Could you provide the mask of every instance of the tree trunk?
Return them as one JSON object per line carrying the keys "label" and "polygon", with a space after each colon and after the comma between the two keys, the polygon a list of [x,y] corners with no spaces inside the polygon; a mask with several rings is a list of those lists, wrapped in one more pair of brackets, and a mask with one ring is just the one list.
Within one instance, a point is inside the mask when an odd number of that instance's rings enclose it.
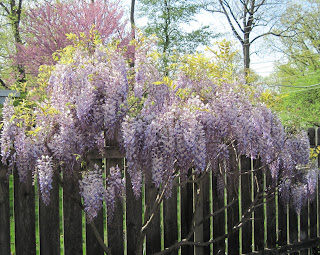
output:
{"label": "tree trunk", "polygon": [[[15,0],[11,0],[10,2],[11,10],[11,15],[10,19],[11,21],[11,25],[15,41],[16,47],[16,51],[18,51],[17,44],[21,44],[22,42],[21,35],[20,37],[19,27],[21,18],[22,6],[22,0],[19,0],[18,6],[15,5]],[[24,82],[26,81],[25,76],[25,71],[24,66],[18,64],[17,67],[19,75],[18,79],[16,80],[19,82]]]}
{"label": "tree trunk", "polygon": [[243,57],[244,71],[246,83],[248,83],[248,81],[250,70],[250,42],[249,38],[250,32],[250,27],[247,27],[244,31],[244,38],[242,48],[243,46]]}

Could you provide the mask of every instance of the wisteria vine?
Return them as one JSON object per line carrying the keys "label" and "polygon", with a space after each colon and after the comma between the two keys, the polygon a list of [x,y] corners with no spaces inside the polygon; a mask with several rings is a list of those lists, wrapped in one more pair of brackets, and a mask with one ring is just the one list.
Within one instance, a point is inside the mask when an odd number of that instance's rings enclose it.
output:
{"label": "wisteria vine", "polygon": [[106,139],[118,139],[121,148],[125,153],[133,190],[136,196],[140,196],[142,180],[151,181],[158,187],[164,183],[167,188],[166,195],[170,196],[174,176],[179,174],[181,178],[187,178],[189,169],[193,168],[196,175],[210,169],[221,179],[218,164],[228,162],[232,150],[236,150],[237,155],[243,155],[255,159],[260,158],[261,162],[267,166],[274,180],[279,181],[283,198],[287,201],[291,198],[296,208],[300,209],[307,197],[312,198],[319,172],[315,169],[303,172],[301,166],[309,165],[309,144],[306,132],[287,135],[278,117],[259,100],[259,93],[247,88],[241,79],[236,79],[232,82],[211,77],[204,71],[195,77],[181,70],[173,80],[162,76],[156,67],[154,59],[147,54],[150,47],[136,47],[135,64],[132,71],[118,48],[114,46],[106,46],[94,44],[71,46],[61,54],[61,60],[54,67],[47,86],[46,99],[28,108],[27,114],[24,106],[14,106],[11,98],[6,101],[3,112],[3,127],[1,135],[1,152],[2,162],[17,170],[21,181],[25,181],[27,175],[33,173],[37,178],[44,203],[49,204],[52,185],[52,178],[59,165],[66,175],[78,170],[82,171],[82,177],[79,181],[80,189],[88,219],[95,219],[104,199],[111,213],[117,196],[121,196],[124,186],[121,171],[118,167],[110,169],[106,188],[101,169],[91,164],[90,153],[95,150],[103,151]]}

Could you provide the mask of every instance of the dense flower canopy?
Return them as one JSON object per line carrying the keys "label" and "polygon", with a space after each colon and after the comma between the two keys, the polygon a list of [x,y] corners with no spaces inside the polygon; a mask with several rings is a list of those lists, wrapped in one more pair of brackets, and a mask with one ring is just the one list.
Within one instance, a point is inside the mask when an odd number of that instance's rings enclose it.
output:
{"label": "dense flower canopy", "polygon": [[90,154],[93,150],[103,150],[105,139],[117,139],[126,156],[128,168],[135,195],[140,196],[142,178],[153,183],[157,186],[165,185],[169,197],[174,177],[178,174],[183,178],[187,177],[188,169],[193,168],[196,174],[211,170],[218,176],[222,174],[218,171],[217,164],[228,162],[231,154],[235,151],[237,156],[244,155],[253,158],[260,158],[262,163],[268,167],[273,178],[281,182],[284,197],[293,195],[295,205],[300,206],[302,196],[311,196],[314,192],[314,181],[317,177],[317,172],[310,172],[298,181],[301,185],[291,189],[290,184],[294,183],[298,171],[297,166],[309,164],[309,142],[305,132],[287,135],[278,118],[259,99],[259,94],[245,85],[241,79],[231,81],[212,78],[205,70],[194,76],[182,71],[172,80],[167,77],[163,78],[155,66],[154,59],[147,54],[148,47],[137,46],[134,73],[117,47],[94,44],[89,47],[80,45],[67,48],[61,55],[60,62],[54,67],[47,86],[47,98],[26,111],[26,107],[14,107],[12,101],[6,100],[3,113],[4,124],[1,136],[1,151],[2,161],[18,169],[20,180],[24,181],[29,172],[33,172],[38,178],[43,199],[48,203],[53,173],[59,165],[66,174],[76,171],[83,171],[82,178],[79,183],[88,219],[93,219],[101,208],[104,199],[112,212],[115,197],[120,196],[124,185],[120,168],[112,168],[107,179],[107,188],[104,188],[103,176],[100,169],[91,163]]}

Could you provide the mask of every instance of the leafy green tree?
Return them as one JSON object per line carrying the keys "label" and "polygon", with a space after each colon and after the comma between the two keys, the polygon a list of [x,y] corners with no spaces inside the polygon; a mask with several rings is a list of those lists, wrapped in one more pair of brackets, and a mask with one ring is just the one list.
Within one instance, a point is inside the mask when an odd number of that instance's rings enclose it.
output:
{"label": "leafy green tree", "polygon": [[[13,46],[11,49],[16,51],[16,45],[22,42],[20,31],[20,25],[23,9],[23,0],[4,0],[0,2],[1,27],[0,34],[6,36],[3,38],[12,39],[12,42],[3,40],[2,43]],[[18,74],[17,81],[20,82],[25,82],[25,70],[22,65],[18,65],[15,67],[17,70],[17,76]],[[8,58],[10,53],[8,50],[2,50],[2,54],[1,58]],[[5,86],[6,85],[1,76],[0,75],[1,82],[0,80],[1,85]],[[0,68],[0,72],[1,70],[3,68]],[[8,49],[8,47],[5,48]]]}
{"label": "leafy green tree", "polygon": [[250,75],[250,66],[252,50],[252,45],[258,40],[268,35],[282,36],[285,31],[283,30],[275,32],[274,30],[274,26],[278,20],[278,13],[282,11],[283,1],[277,0],[269,1],[271,0],[204,0],[204,8],[215,15],[220,14],[224,16],[231,29],[233,34],[240,43],[242,48],[243,58],[243,65],[246,77]]}
{"label": "leafy green tree", "polygon": [[200,5],[195,3],[194,1],[168,0],[142,0],[138,2],[137,10],[140,17],[146,17],[148,21],[147,25],[143,29],[147,36],[154,34],[160,39],[158,43],[159,51],[166,57],[163,57],[163,65],[165,68],[168,66],[169,60],[168,56],[172,55],[174,51],[189,53],[193,52],[200,45],[204,45],[209,43],[211,38],[217,36],[209,28],[209,26],[204,26],[192,31],[186,31],[181,25],[187,25],[195,20],[195,16],[200,10]]}
{"label": "leafy green tree", "polygon": [[309,125],[320,126],[320,122],[319,118],[320,112],[320,54],[320,34],[319,30],[320,22],[320,0],[311,0],[303,1],[301,0],[296,3],[289,6],[283,15],[279,24],[279,30],[284,28],[293,30],[295,34],[289,34],[285,37],[280,38],[279,43],[275,44],[276,49],[286,56],[283,61],[279,62],[276,68],[276,80],[281,92],[284,96],[282,102],[282,108],[286,110],[282,114],[282,118],[288,123],[299,125]]}

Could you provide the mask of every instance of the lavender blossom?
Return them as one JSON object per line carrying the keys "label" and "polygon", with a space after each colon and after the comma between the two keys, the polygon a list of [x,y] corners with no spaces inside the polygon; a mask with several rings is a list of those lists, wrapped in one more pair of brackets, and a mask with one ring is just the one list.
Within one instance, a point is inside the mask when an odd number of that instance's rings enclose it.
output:
{"label": "lavender blossom", "polygon": [[107,207],[108,215],[110,217],[109,220],[112,218],[114,209],[115,202],[117,198],[121,197],[124,191],[125,185],[124,181],[121,174],[121,169],[117,166],[115,167],[111,167],[109,171],[110,172],[107,178],[107,187],[105,195],[105,199]]}
{"label": "lavender blossom", "polygon": [[48,205],[50,201],[50,192],[52,188],[53,168],[53,164],[52,159],[51,157],[42,155],[37,161],[37,162],[36,166],[38,179],[40,187],[41,195],[43,201],[45,205]]}
{"label": "lavender blossom", "polygon": [[79,182],[80,188],[80,193],[83,199],[84,207],[88,220],[91,221],[96,217],[103,206],[103,202],[106,192],[104,187],[102,173],[98,166],[96,164],[94,170],[86,172],[83,177]]}

